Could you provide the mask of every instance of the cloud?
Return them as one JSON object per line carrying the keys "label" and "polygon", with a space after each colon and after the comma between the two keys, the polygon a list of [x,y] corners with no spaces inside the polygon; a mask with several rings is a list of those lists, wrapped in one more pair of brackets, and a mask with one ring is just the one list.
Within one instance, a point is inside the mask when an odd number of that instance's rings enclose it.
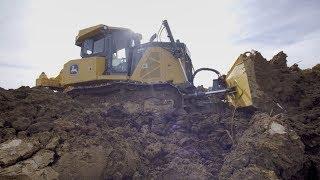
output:
{"label": "cloud", "polygon": [[12,53],[24,48],[25,44],[25,40],[27,39],[25,35],[25,24],[24,20],[26,17],[25,11],[26,13],[27,4],[26,6],[27,1],[11,0],[1,0],[0,3],[0,25],[1,29],[0,38],[0,50],[4,51],[7,53]]}
{"label": "cloud", "polygon": [[319,30],[320,28],[320,23],[309,24],[304,21],[300,21],[296,20],[296,21],[289,23],[283,23],[276,27],[263,31],[254,33],[236,41],[238,43],[256,43],[263,44],[267,46],[282,45],[288,45],[296,43],[305,39],[306,36],[310,34]]}
{"label": "cloud", "polygon": [[320,16],[320,1],[314,0],[303,1],[297,0],[287,0],[277,1],[273,0],[263,1],[257,1],[247,0],[237,4],[238,5],[237,14],[238,21],[240,21],[240,29],[234,36],[234,41],[239,44],[244,43],[252,43],[263,44],[264,46],[285,45],[293,44],[304,40],[307,35],[320,30],[320,22],[315,19]]}
{"label": "cloud", "polygon": [[4,62],[0,62],[0,68],[10,68],[19,69],[30,70],[35,68],[32,66],[25,65],[13,64],[8,63]]}
{"label": "cloud", "polygon": [[273,55],[280,51],[283,51],[288,54],[288,65],[301,61],[299,64],[300,67],[305,68],[311,67],[318,63],[320,58],[320,52],[318,51],[320,40],[320,23],[317,19],[320,15],[320,1],[316,0],[301,1],[299,0],[280,0],[282,1],[270,0],[255,1],[251,0],[243,0],[233,4],[233,13],[235,14],[238,30],[232,35],[233,45],[241,47],[246,47],[250,49],[254,49],[259,51],[268,59],[272,58]]}

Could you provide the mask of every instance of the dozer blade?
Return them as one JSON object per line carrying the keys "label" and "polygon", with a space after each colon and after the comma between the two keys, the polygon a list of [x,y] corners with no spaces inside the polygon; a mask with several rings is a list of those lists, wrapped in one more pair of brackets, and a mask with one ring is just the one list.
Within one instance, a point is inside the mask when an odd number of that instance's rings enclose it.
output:
{"label": "dozer blade", "polygon": [[231,68],[226,77],[226,82],[228,87],[230,88],[232,87],[236,89],[235,93],[229,94],[227,96],[228,101],[236,108],[247,107],[262,108],[260,107],[264,106],[261,100],[266,98],[264,93],[261,91],[257,82],[256,73],[258,71],[264,71],[260,67],[261,65],[257,68],[256,56],[255,52],[247,52],[240,55]]}

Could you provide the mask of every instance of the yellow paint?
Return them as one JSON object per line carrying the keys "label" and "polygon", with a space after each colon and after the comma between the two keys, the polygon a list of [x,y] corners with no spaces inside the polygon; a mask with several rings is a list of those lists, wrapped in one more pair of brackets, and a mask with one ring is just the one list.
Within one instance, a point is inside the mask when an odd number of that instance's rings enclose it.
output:
{"label": "yellow paint", "polygon": [[[105,62],[106,62],[105,58],[101,57],[88,57],[90,58],[85,58],[73,60],[70,61],[65,64],[63,69],[61,73],[61,85],[64,86],[72,84],[87,82],[93,81],[98,79],[98,77],[102,75],[105,69]],[[71,74],[70,71],[70,67],[74,65],[78,65],[78,72],[75,74]]]}
{"label": "yellow paint", "polygon": [[[116,74],[106,75],[104,74],[106,65],[104,64],[107,62],[104,57],[92,57],[72,60],[66,63],[60,73],[58,77],[48,79],[44,74],[40,75],[36,82],[36,86],[45,86],[50,87],[63,88],[77,84],[81,84],[94,82],[98,82],[110,80],[115,80],[124,81],[129,80],[137,82],[148,83],[171,82],[174,84],[182,84],[187,82],[186,76],[184,74],[184,61],[180,64],[179,60],[174,57],[171,53],[164,49],[159,47],[152,47],[147,49],[139,62],[136,67],[133,73],[130,77],[126,74]],[[70,73],[71,69],[71,66],[77,66],[77,73],[73,74]]]}
{"label": "yellow paint", "polygon": [[36,80],[36,86],[41,86],[50,87],[57,88],[61,88],[61,77],[60,73],[57,77],[53,78],[47,78],[47,76],[43,71],[40,76]]}
{"label": "yellow paint", "polygon": [[174,57],[171,53],[164,49],[160,47],[149,47],[145,52],[141,59],[137,65],[135,70],[130,79],[134,81],[138,81],[148,83],[171,82],[174,84],[182,84],[188,82],[184,74],[184,70],[181,68],[185,68],[184,63],[182,63],[183,66],[181,67],[179,60]]}
{"label": "yellow paint", "polygon": [[110,75],[102,75],[98,76],[97,80],[117,80],[121,81],[125,80],[129,80],[129,77],[125,74],[114,74]]}
{"label": "yellow paint", "polygon": [[226,78],[227,86],[230,87],[235,87],[236,89],[236,93],[231,95],[228,95],[227,97],[229,101],[233,106],[238,107],[245,107],[253,105],[251,90],[249,84],[247,70],[248,72],[247,66],[245,66],[246,60],[247,62],[247,57],[244,55],[240,55],[228,73]]}

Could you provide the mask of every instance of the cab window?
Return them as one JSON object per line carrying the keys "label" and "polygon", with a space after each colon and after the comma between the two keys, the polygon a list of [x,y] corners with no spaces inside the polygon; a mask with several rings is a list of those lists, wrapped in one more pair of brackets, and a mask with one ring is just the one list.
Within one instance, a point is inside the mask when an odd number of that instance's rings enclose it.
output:
{"label": "cab window", "polygon": [[105,42],[104,38],[103,38],[96,40],[90,39],[86,39],[83,43],[81,51],[83,56],[84,57],[91,56],[99,53],[103,53],[105,48]]}
{"label": "cab window", "polygon": [[112,68],[114,72],[123,73],[127,72],[128,64],[126,56],[126,49],[124,48],[117,51],[118,52],[113,53],[112,58]]}
{"label": "cab window", "polygon": [[101,39],[94,41],[93,47],[93,51],[94,55],[96,53],[102,53],[104,50],[104,43],[105,41],[103,37],[102,39]]}
{"label": "cab window", "polygon": [[83,54],[86,55],[91,55],[93,52],[93,40],[91,39],[86,39],[83,43],[82,49],[81,49]]}

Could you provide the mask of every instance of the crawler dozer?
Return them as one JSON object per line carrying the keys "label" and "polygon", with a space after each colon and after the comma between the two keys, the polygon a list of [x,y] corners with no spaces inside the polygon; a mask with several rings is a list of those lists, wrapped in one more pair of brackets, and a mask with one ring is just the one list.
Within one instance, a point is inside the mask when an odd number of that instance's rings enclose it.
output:
{"label": "crawler dozer", "polygon": [[[217,70],[210,68],[201,68],[195,71],[194,69],[189,51],[186,45],[178,40],[175,41],[167,21],[164,20],[158,33],[153,35],[147,43],[141,43],[142,35],[125,28],[99,25],[80,30],[75,40],[75,44],[81,48],[81,58],[68,61],[64,66],[57,77],[49,79],[43,71],[36,81],[36,86],[41,86],[63,91],[74,96],[88,95],[106,96],[119,92],[123,93],[115,97],[115,101],[119,101],[131,99],[140,103],[145,103],[142,98],[147,99],[154,98],[162,104],[168,103],[172,103],[174,107],[186,106],[189,102],[197,104],[196,99],[205,100],[209,96],[216,96],[222,101],[227,101],[234,106],[241,107],[254,106],[254,99],[257,89],[253,84],[254,80],[252,69],[252,61],[247,53],[241,55],[234,64],[226,76],[220,74]],[[201,71],[211,71],[217,75],[213,82],[212,87],[201,90],[192,85],[196,74]],[[165,29],[167,36],[170,41],[166,42],[161,41],[161,35]]]}

